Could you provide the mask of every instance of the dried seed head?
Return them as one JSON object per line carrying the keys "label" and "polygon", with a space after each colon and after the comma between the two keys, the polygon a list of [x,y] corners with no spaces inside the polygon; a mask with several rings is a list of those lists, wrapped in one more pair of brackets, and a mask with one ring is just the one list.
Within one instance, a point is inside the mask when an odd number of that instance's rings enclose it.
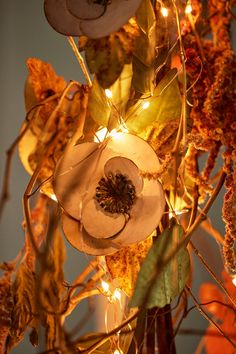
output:
{"label": "dried seed head", "polygon": [[107,178],[103,177],[100,180],[96,189],[95,199],[98,203],[104,210],[113,214],[115,213],[124,214],[128,214],[131,208],[135,201],[136,195],[135,188],[131,180],[130,180],[124,175],[120,173],[113,174],[112,172],[108,174]]}

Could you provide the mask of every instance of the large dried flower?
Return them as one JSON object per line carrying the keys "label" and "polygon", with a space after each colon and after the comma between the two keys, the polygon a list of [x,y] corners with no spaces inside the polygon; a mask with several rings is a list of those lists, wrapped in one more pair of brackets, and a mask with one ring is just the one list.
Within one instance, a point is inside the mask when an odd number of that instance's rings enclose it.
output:
{"label": "large dried flower", "polygon": [[142,0],[73,0],[45,0],[44,6],[45,14],[49,23],[56,31],[65,35],[71,35],[75,36],[84,35],[90,38],[99,38],[104,37],[120,29],[135,13],[141,1]]}
{"label": "large dried flower", "polygon": [[150,235],[157,226],[161,218],[165,204],[164,192],[159,182],[142,177],[140,171],[146,171],[152,173],[157,172],[160,168],[158,159],[154,151],[147,142],[136,136],[124,133],[116,133],[114,137],[110,137],[101,143],[83,143],[70,148],[58,164],[54,176],[54,190],[58,201],[64,210],[62,224],[66,237],[74,247],[89,254],[102,255],[113,253],[124,246],[141,241]]}

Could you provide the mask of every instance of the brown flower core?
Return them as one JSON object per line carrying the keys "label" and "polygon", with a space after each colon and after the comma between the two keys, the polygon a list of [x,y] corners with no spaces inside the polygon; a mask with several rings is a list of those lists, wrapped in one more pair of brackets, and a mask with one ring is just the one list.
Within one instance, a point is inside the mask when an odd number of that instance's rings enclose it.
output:
{"label": "brown flower core", "polygon": [[128,214],[131,208],[134,203],[136,196],[135,192],[135,188],[131,180],[128,179],[125,175],[118,173],[116,174],[110,173],[107,178],[103,177],[100,180],[96,188],[96,192],[95,199],[104,210],[111,213],[120,213],[124,214],[124,213]]}

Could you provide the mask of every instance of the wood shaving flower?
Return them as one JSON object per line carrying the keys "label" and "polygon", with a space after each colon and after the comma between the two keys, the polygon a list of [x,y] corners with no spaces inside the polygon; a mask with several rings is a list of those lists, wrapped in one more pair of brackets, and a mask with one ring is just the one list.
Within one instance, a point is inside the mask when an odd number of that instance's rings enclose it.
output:
{"label": "wood shaving flower", "polygon": [[140,171],[144,170],[152,173],[157,172],[160,167],[158,159],[154,151],[147,142],[133,135],[124,133],[117,133],[112,137],[107,138],[103,143],[83,143],[70,148],[59,162],[54,175],[54,189],[56,196],[64,211],[62,219],[62,224],[66,237],[74,247],[89,254],[98,255],[110,254],[127,245],[134,244],[147,238],[157,226],[163,213],[165,205],[165,199],[162,187],[158,181],[141,177]]}
{"label": "wood shaving flower", "polygon": [[99,38],[104,37],[121,28],[135,13],[141,1],[142,0],[78,0],[45,0],[44,5],[45,14],[49,23],[56,31],[65,35],[69,35],[73,36],[84,35],[90,38]]}

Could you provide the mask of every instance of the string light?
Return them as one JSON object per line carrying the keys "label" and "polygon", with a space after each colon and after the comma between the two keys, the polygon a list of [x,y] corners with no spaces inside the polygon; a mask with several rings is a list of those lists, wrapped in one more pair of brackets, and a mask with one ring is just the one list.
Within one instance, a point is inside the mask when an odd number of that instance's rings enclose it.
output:
{"label": "string light", "polygon": [[121,301],[121,291],[120,293],[119,289],[115,289],[114,293],[113,294],[113,298],[116,300]]}
{"label": "string light", "polygon": [[123,351],[119,349],[117,349],[112,353],[115,354],[123,354]]}
{"label": "string light", "polygon": [[112,94],[111,90],[107,89],[105,89],[105,94],[107,98],[111,99],[112,98]]}
{"label": "string light", "polygon": [[166,7],[162,7],[161,10],[162,15],[163,17],[167,17],[168,15],[168,9]]}
{"label": "string light", "polygon": [[147,101],[142,104],[142,108],[143,110],[147,109],[150,105],[150,103],[151,102]]}
{"label": "string light", "polygon": [[98,142],[98,143],[103,141],[107,135],[108,133],[108,132],[107,128],[101,128],[103,129],[99,129],[95,134],[94,138],[94,142]]}
{"label": "string light", "polygon": [[185,13],[186,15],[190,15],[192,12],[192,6],[190,2],[188,2],[185,9]]}
{"label": "string light", "polygon": [[55,194],[51,194],[50,197],[53,201],[57,202],[57,198]]}
{"label": "string light", "polygon": [[104,292],[107,293],[108,293],[110,287],[108,283],[103,280],[101,282],[101,286]]}

